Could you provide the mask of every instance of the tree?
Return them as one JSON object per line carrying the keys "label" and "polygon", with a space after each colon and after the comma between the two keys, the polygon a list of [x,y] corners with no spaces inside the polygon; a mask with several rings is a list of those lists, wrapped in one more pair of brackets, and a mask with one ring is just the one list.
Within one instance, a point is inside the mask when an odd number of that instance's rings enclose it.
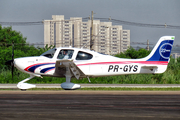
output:
{"label": "tree", "polygon": [[127,49],[124,53],[122,52],[118,54],[114,55],[117,57],[122,58],[129,58],[134,59],[141,58],[145,57],[150,54],[150,51],[146,50],[147,49],[142,48],[138,50],[136,50],[132,47],[129,47],[129,49]]}
{"label": "tree", "polygon": [[5,68],[5,62],[12,59],[12,44],[14,41],[14,58],[29,56],[37,56],[41,54],[42,54],[41,51],[33,46],[26,43],[26,39],[21,33],[11,29],[13,28],[11,27],[6,27],[2,28],[1,24],[0,26],[0,56],[1,54],[0,59],[0,68],[1,70],[4,66]]}
{"label": "tree", "polygon": [[11,27],[6,27],[2,28],[1,24],[0,27],[0,44],[1,42],[0,46],[3,48],[6,48],[11,46],[13,41],[15,44],[15,49],[21,49],[26,43],[26,38],[22,36],[22,35],[21,33],[11,29],[13,28]]}

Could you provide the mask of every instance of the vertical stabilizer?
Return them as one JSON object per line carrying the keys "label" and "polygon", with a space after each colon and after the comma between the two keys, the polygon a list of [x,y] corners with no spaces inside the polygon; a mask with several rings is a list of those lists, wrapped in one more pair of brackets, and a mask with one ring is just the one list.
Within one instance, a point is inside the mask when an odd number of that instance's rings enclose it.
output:
{"label": "vertical stabilizer", "polygon": [[175,37],[173,36],[165,36],[161,37],[155,46],[150,54],[145,58],[147,62],[148,61],[169,61],[170,56],[173,44]]}

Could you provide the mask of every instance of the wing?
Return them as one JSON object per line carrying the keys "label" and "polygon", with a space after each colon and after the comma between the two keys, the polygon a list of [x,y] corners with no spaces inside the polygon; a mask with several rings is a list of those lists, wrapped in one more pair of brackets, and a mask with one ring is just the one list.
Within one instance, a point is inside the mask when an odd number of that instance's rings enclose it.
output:
{"label": "wing", "polygon": [[55,66],[55,75],[60,76],[65,75],[68,70],[66,69],[70,69],[72,75],[76,77],[77,79],[82,78],[87,76],[76,66],[76,64],[72,61],[74,60],[68,59],[63,59],[61,60],[57,60]]}

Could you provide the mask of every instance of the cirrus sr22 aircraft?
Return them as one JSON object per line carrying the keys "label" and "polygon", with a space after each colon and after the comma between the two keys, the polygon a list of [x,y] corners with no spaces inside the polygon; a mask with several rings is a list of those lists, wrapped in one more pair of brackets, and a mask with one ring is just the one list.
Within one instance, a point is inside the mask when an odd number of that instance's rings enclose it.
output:
{"label": "cirrus sr22 aircraft", "polygon": [[25,83],[29,80],[35,77],[49,76],[54,77],[65,77],[67,82],[62,83],[61,86],[63,89],[68,90],[78,89],[82,87],[78,84],[71,83],[71,78],[74,77],[78,79],[87,77],[90,82],[89,77],[113,76],[117,75],[134,74],[140,74],[149,73],[151,74],[162,73],[166,71],[168,63],[170,59],[170,55],[174,40],[175,36],[162,36],[159,40],[155,46],[152,51],[147,57],[139,59],[127,59],[114,57],[109,55],[105,55],[92,51],[84,49],[67,47],[68,48],[55,48],[48,51],[44,53],[40,56],[34,57],[29,57],[17,58],[12,61],[17,69],[21,71],[30,75],[30,77],[23,80],[17,84],[17,87],[22,90],[24,90],[36,87],[36,85]]}

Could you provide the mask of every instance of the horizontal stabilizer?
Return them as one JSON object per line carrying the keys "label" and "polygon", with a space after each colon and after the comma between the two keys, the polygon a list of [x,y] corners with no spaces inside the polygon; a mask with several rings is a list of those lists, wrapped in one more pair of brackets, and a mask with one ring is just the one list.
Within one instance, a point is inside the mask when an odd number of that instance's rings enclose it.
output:
{"label": "horizontal stabilizer", "polygon": [[148,69],[152,71],[154,71],[152,70],[159,68],[156,66],[152,66],[144,65],[146,66],[142,66],[140,67],[144,69]]}
{"label": "horizontal stabilizer", "polygon": [[140,68],[148,68],[146,69],[151,68],[159,68],[156,66],[143,66]]}

